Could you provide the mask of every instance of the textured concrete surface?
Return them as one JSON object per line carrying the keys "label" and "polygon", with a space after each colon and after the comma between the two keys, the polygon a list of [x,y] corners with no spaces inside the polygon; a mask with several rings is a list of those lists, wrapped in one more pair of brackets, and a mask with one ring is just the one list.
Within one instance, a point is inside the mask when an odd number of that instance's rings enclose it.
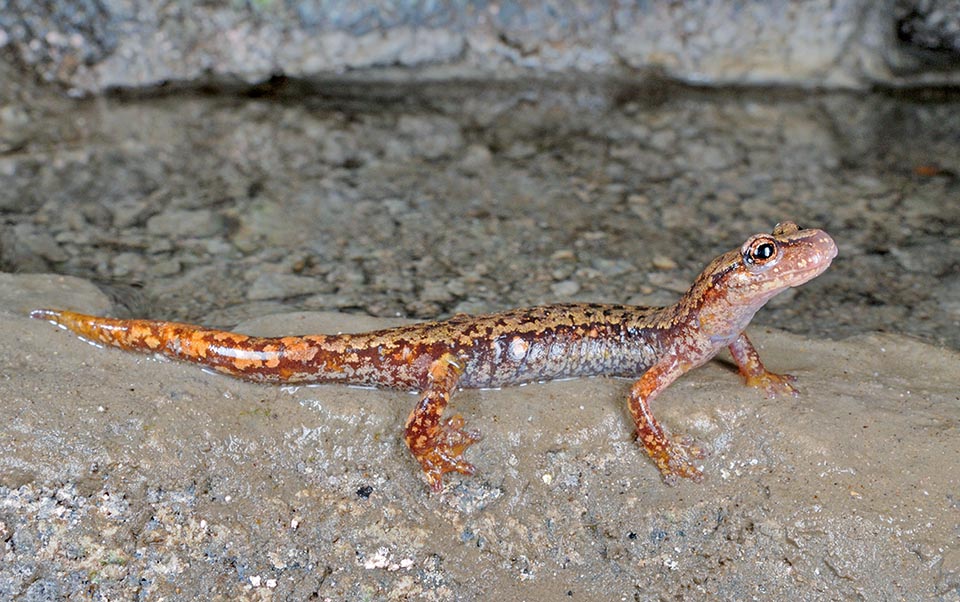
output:
{"label": "textured concrete surface", "polygon": [[[589,379],[456,395],[454,405],[486,438],[468,453],[480,472],[473,478],[454,478],[443,495],[429,495],[398,435],[414,395],[340,387],[288,388],[249,385],[186,366],[93,347],[52,326],[23,316],[33,306],[61,305],[101,312],[109,301],[83,282],[61,277],[4,275],[0,280],[0,388],[5,418],[0,424],[0,594],[3,599],[322,599],[538,600],[723,599],[839,599],[956,600],[960,579],[956,534],[960,447],[956,432],[960,401],[960,355],[902,337],[869,335],[841,341],[815,340],[760,328],[751,330],[769,366],[799,375],[802,398],[770,400],[742,387],[730,366],[717,361],[685,376],[662,395],[654,409],[672,430],[693,435],[710,447],[704,483],[667,488],[631,437],[623,401],[629,381]],[[238,326],[243,331],[261,334],[362,329],[385,324],[339,314],[285,314]]]}
{"label": "textured concrete surface", "polygon": [[949,0],[899,1],[837,0],[699,0],[695,2],[643,2],[587,0],[543,3],[529,0],[444,2],[388,1],[358,3],[345,0],[332,2],[264,0],[248,2],[66,1],[0,1],[0,47],[6,46],[43,81],[54,82],[77,94],[120,88],[152,87],[170,83],[192,86],[213,82],[254,84],[279,75],[296,78],[326,78],[347,72],[366,79],[389,72],[400,78],[474,77],[491,78],[589,74],[636,77],[656,72],[682,81],[714,85],[771,84],[811,87],[865,88],[875,84],[957,83],[956,55]]}

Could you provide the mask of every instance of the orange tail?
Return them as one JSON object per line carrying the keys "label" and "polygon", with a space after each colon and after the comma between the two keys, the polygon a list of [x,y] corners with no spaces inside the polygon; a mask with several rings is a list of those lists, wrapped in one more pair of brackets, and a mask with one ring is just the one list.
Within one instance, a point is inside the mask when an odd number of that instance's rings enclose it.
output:
{"label": "orange tail", "polygon": [[321,335],[311,337],[261,338],[187,324],[168,321],[115,319],[81,314],[77,312],[42,309],[31,312],[31,318],[45,320],[72,331],[87,340],[128,350],[160,354],[176,359],[202,365],[226,374],[255,381],[297,382],[320,382],[338,380],[337,374],[326,374],[317,367],[329,362],[331,354],[321,347],[327,338]]}
{"label": "orange tail", "polygon": [[205,357],[204,348],[209,347],[212,341],[221,341],[227,345],[244,343],[252,337],[180,323],[161,321],[116,319],[89,315],[68,311],[41,309],[30,312],[32,318],[45,320],[74,332],[87,340],[129,350],[158,353],[188,360],[198,356]]}

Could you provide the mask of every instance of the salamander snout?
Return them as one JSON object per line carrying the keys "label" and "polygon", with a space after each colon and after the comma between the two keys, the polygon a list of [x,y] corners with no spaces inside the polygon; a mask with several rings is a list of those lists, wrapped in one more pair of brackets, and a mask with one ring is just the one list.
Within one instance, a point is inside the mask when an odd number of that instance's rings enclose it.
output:
{"label": "salamander snout", "polygon": [[794,279],[789,286],[796,286],[820,275],[828,268],[838,253],[837,245],[830,235],[819,229],[798,229],[780,239],[784,252],[784,257],[781,268],[783,274]]}

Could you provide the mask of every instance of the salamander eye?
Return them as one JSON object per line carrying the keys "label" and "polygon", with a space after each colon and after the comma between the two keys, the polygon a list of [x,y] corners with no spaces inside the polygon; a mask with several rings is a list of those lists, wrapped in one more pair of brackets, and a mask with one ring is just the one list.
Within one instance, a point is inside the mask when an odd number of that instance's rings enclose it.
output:
{"label": "salamander eye", "polygon": [[760,237],[747,245],[743,253],[744,262],[749,266],[761,266],[777,258],[778,252],[776,240],[766,237]]}
{"label": "salamander eye", "polygon": [[774,254],[775,248],[773,244],[769,243],[762,243],[752,250],[752,256],[755,261],[768,259]]}

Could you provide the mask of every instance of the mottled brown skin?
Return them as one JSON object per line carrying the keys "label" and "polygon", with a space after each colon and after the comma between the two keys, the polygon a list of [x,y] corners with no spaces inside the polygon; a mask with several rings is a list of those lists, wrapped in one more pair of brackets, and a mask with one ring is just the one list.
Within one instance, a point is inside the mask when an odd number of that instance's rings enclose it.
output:
{"label": "mottled brown skin", "polygon": [[775,294],[808,281],[824,271],[838,252],[831,237],[818,229],[801,230],[793,222],[783,222],[770,235],[759,234],[712,261],[676,305],[660,308],[594,304],[558,304],[477,316],[457,315],[449,319],[357,334],[255,337],[173,322],[111,319],[55,310],[36,310],[30,315],[70,329],[86,339],[124,349],[156,353],[206,366],[222,373],[257,382],[306,383],[345,383],[421,391],[423,395],[406,422],[405,440],[434,491],[442,490],[445,472],[474,473],[474,467],[463,459],[463,451],[481,438],[477,431],[465,430],[462,416],[441,417],[455,389],[482,388],[581,376],[640,376],[630,390],[628,404],[640,441],[669,484],[681,477],[699,480],[702,472],[692,463],[703,453],[683,438],[674,441],[651,413],[650,401],[679,376],[711,359],[721,348],[728,348],[747,385],[763,389],[770,397],[780,393],[796,394],[791,376],[768,372],[743,330],[756,312]]}

